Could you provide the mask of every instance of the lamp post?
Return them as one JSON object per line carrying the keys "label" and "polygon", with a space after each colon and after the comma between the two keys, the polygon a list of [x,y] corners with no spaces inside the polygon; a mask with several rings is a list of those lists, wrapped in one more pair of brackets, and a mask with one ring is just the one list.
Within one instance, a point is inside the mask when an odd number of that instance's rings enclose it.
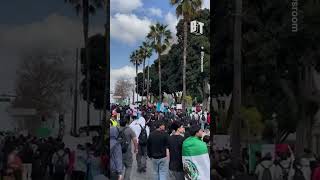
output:
{"label": "lamp post", "polygon": [[276,144],[278,140],[278,126],[277,119],[277,115],[278,114],[274,113],[272,115],[272,123],[274,130],[274,143]]}
{"label": "lamp post", "polygon": [[204,48],[202,45],[201,50],[201,73],[203,73],[203,68],[204,54],[204,50],[203,52]]}
{"label": "lamp post", "polygon": [[203,68],[204,54],[204,48],[205,47],[201,46],[201,78],[203,78],[202,85],[202,102],[203,106],[205,104],[203,103],[205,99],[205,81],[204,77],[205,77],[203,72]]}

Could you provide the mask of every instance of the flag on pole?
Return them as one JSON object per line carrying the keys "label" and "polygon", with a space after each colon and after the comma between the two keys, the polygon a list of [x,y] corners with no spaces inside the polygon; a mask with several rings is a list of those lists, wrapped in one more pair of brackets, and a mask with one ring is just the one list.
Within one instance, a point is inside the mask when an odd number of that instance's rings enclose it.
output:
{"label": "flag on pole", "polygon": [[182,153],[183,166],[185,174],[185,179],[196,180],[209,180],[210,178],[210,162],[207,145],[197,137],[192,136],[188,138],[183,142]]}

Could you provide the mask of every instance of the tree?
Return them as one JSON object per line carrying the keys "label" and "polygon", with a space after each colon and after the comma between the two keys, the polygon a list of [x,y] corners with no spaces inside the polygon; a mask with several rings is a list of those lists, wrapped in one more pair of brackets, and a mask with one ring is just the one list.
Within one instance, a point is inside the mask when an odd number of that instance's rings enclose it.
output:
{"label": "tree", "polygon": [[[210,61],[210,11],[206,9],[205,10],[201,10],[195,18],[199,21],[203,22],[205,25],[203,30],[205,35],[202,36],[190,35],[188,39],[188,44],[189,44],[187,57],[187,75],[188,79],[187,84],[187,94],[198,100],[202,100],[202,88],[200,88],[205,80],[209,79],[210,69],[209,71]],[[183,58],[183,20],[180,20],[176,26],[178,39],[177,44],[173,44],[167,54],[161,55],[161,67],[162,81],[161,85],[162,91],[170,94],[181,91],[183,87],[182,74],[183,61],[176,61]],[[157,72],[158,60],[155,60],[153,64],[149,67],[151,84],[150,93],[155,94],[159,94],[159,90],[157,85],[159,80]],[[201,76],[200,65],[200,58],[201,46],[203,46],[205,55],[204,58],[204,72]],[[142,88],[143,83],[140,78],[143,75],[139,76],[139,88]]]}
{"label": "tree", "polygon": [[[184,100],[186,96],[186,77],[187,51],[187,47],[188,27],[188,22],[190,22],[191,18],[193,18],[200,9],[202,4],[202,0],[170,0],[171,4],[177,6],[176,9],[176,13],[177,17],[183,16],[184,24],[184,34],[183,53],[183,98]],[[183,100],[182,104],[183,108],[184,110],[185,108],[185,101]]]}
{"label": "tree", "polygon": [[[86,60],[88,65],[90,66],[90,60],[88,54],[88,49],[87,45],[88,41],[89,25],[89,14],[93,14],[94,15],[96,13],[97,9],[102,8],[103,5],[105,1],[103,0],[65,0],[66,3],[69,3],[74,6],[74,7],[78,16],[82,10],[82,15],[83,33],[84,37],[85,53]],[[87,100],[87,126],[91,125],[90,124],[90,71],[87,71],[87,77],[86,88],[87,96],[86,94]],[[89,131],[88,130],[87,135],[89,135]]]}
{"label": "tree", "polygon": [[167,29],[167,25],[159,24],[161,23],[156,23],[155,25],[151,25],[150,27],[150,31],[147,36],[147,39],[150,40],[152,46],[155,51],[157,52],[158,56],[158,65],[159,83],[159,87],[158,85],[159,91],[159,99],[162,100],[161,81],[161,54],[168,48],[170,44],[169,41],[171,38],[171,34],[170,30]]}
{"label": "tree", "polygon": [[[243,17],[243,31],[242,35],[243,41],[242,51],[243,63],[243,104],[257,107],[263,116],[263,121],[266,122],[274,112],[278,115],[278,142],[284,141],[288,134],[293,132],[297,132],[297,140],[298,154],[309,144],[312,121],[315,111],[319,97],[311,86],[310,78],[302,78],[309,77],[318,66],[319,50],[316,45],[320,38],[319,33],[314,29],[319,29],[319,25],[313,22],[316,16],[316,11],[299,11],[299,16],[304,17],[303,24],[299,24],[300,30],[296,33],[291,33],[291,22],[287,21],[291,16],[291,10],[287,8],[287,2],[274,0],[270,1],[249,1],[243,1],[246,7]],[[214,53],[214,59],[216,59],[214,74],[215,80],[213,89],[216,94],[224,92],[229,93],[232,86],[232,43],[229,37],[233,31],[231,28],[232,20],[229,6],[231,1],[219,2],[223,11],[216,11],[215,22],[220,24],[214,25],[218,30],[214,32],[215,36]],[[300,9],[311,8],[309,3],[304,2],[299,3]],[[317,6],[311,6],[313,10],[320,7]]]}
{"label": "tree", "polygon": [[129,97],[130,97],[130,95],[133,84],[129,81],[125,79],[118,79],[116,83],[114,93],[115,91],[114,96],[119,96],[122,98],[118,99],[122,101],[124,100]]}
{"label": "tree", "polygon": [[137,102],[138,100],[138,89],[139,91],[138,84],[138,67],[141,65],[142,61],[141,55],[141,51],[137,50],[133,51],[130,55],[130,62],[134,65],[136,66],[136,86],[137,98]]}
{"label": "tree", "polygon": [[[44,50],[40,50],[40,51],[29,53],[22,56],[22,61],[17,71],[18,77],[15,83],[15,90],[17,97],[13,103],[13,107],[18,108],[29,108],[36,109],[37,111],[38,120],[40,120],[40,116],[46,114],[49,116],[53,115],[54,112],[60,113],[64,113],[65,109],[65,100],[67,89],[67,81],[71,78],[71,74],[64,66],[63,60],[66,56],[64,54],[56,53],[50,53]],[[29,128],[31,129],[37,127],[41,121],[34,120],[35,122],[30,124]]]}
{"label": "tree", "polygon": [[88,48],[88,56],[90,59],[90,68],[88,65],[86,60],[85,62],[85,49],[81,49],[81,62],[82,66],[81,70],[84,77],[81,83],[81,92],[85,101],[87,98],[87,91],[86,87],[87,79],[87,72],[90,71],[90,77],[89,81],[90,85],[90,103],[93,103],[95,109],[101,110],[103,109],[104,99],[102,98],[106,93],[105,88],[106,78],[110,78],[106,76],[107,65],[106,58],[106,48],[105,37],[99,34],[89,37]]}
{"label": "tree", "polygon": [[[140,51],[139,55],[140,54],[143,61],[143,79],[142,98],[145,94],[145,60],[150,58],[152,54],[152,49],[150,45],[150,43],[145,41],[145,42],[142,43],[142,46],[139,47],[139,53]],[[149,59],[148,61],[148,73],[149,71]],[[148,77],[148,85],[149,83],[149,76]],[[147,97],[149,93],[150,92],[147,92]],[[149,90],[149,88],[146,89]],[[149,75],[149,73],[147,74]]]}

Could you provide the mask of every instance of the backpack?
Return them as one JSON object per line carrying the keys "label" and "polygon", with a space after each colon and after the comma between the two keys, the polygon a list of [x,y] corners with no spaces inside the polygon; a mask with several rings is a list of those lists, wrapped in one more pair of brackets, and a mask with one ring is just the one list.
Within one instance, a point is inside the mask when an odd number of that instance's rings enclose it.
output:
{"label": "backpack", "polygon": [[283,176],[282,175],[283,179],[283,180],[287,180],[288,178],[289,172],[290,168],[289,170],[290,166],[287,168],[283,167],[280,163],[279,166],[281,167]]}
{"label": "backpack", "polygon": [[204,113],[201,118],[202,122],[206,123],[204,122],[206,122],[206,117],[205,119]]}
{"label": "backpack", "polygon": [[58,155],[60,154],[56,153],[57,157],[57,161],[55,162],[54,167],[55,173],[65,173],[66,171],[66,165],[64,161],[65,153],[62,155]]}
{"label": "backpack", "polygon": [[141,126],[141,131],[139,137],[138,136],[139,142],[139,144],[143,146],[147,145],[147,138],[148,140],[147,136],[146,127],[147,126],[143,127],[139,124],[140,128]]}
{"label": "backpack", "polygon": [[302,169],[295,168],[295,173],[292,180],[305,180],[305,178],[302,171],[300,170]]}
{"label": "backpack", "polygon": [[260,180],[272,180],[272,175],[270,169],[270,167],[266,167],[268,168],[264,167],[261,163],[261,167],[262,166],[264,170],[263,169],[262,179]]}
{"label": "backpack", "polygon": [[193,121],[195,121],[195,115],[193,113],[191,119]]}
{"label": "backpack", "polygon": [[118,134],[119,132],[117,139],[117,140],[120,144],[121,145],[122,153],[126,153],[127,152],[129,148],[130,142],[128,142],[126,137],[125,136],[124,132],[127,128],[128,127],[123,127],[125,128],[121,131],[120,132],[118,127],[117,130],[118,128]]}

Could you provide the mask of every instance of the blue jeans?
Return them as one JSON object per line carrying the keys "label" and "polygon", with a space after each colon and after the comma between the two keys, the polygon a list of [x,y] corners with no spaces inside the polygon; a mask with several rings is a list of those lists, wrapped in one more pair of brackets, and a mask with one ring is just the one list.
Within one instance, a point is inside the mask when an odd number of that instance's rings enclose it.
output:
{"label": "blue jeans", "polygon": [[152,159],[153,168],[154,176],[154,180],[167,180],[168,176],[169,168],[169,163],[167,158],[165,157],[166,158],[158,159]]}

